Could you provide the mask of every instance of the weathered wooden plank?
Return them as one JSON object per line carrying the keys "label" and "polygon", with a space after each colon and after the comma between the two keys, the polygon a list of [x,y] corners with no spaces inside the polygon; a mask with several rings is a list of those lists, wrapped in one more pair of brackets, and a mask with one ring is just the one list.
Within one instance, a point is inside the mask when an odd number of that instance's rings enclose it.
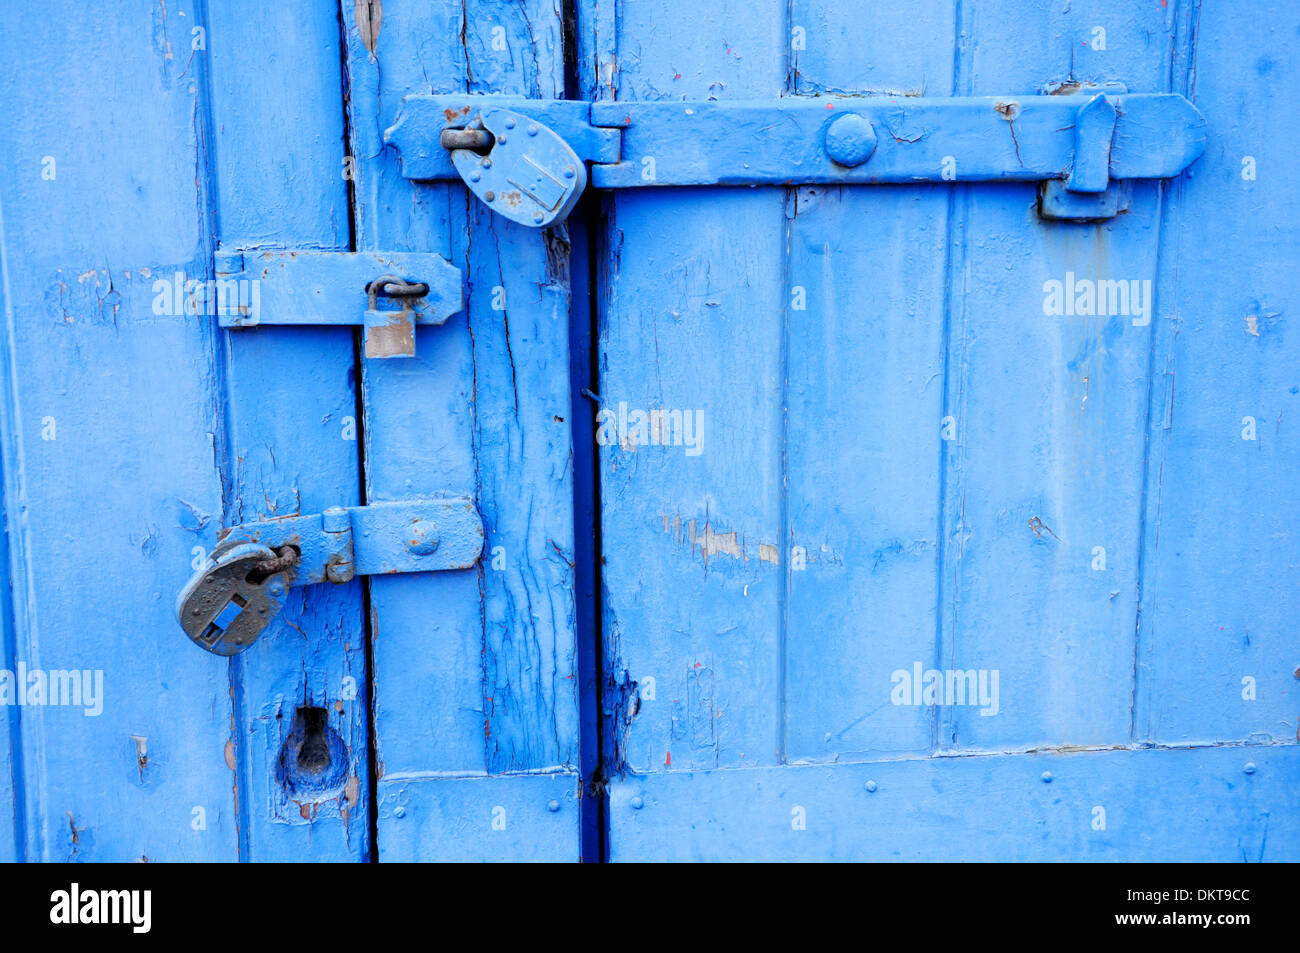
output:
{"label": "weathered wooden plank", "polygon": [[[885,752],[929,751],[932,715],[923,705],[891,705],[894,673],[921,661],[929,669],[935,656],[939,528],[936,507],[939,498],[938,441],[943,413],[944,292],[950,189],[922,186],[878,189],[804,188],[791,206],[786,309],[788,363],[785,438],[789,522],[784,571],[788,582],[786,657],[786,757],[793,761],[848,760]],[[822,89],[823,82],[852,94],[890,90],[923,90],[932,97],[951,94],[955,19],[950,2],[908,7],[905,26],[885,10],[866,33],[849,32],[849,10],[806,1],[792,5],[792,52],[799,91]],[[927,36],[926,42],[900,43],[900,36]]]}
{"label": "weathered wooden plank", "polygon": [[789,499],[789,535],[783,556],[788,583],[786,696],[787,756],[792,760],[832,760],[873,751],[929,751],[930,717],[925,707],[891,705],[894,672],[911,669],[915,660],[932,667],[936,629],[939,473],[936,465],[943,393],[944,273],[948,195],[933,188],[917,187],[870,194],[841,189],[801,189],[790,226],[786,456]]}
{"label": "weathered wooden plank", "polygon": [[[609,199],[600,294],[600,366],[604,616],[607,711],[613,714],[611,768],[645,771],[773,763],[781,756],[781,421],[785,222],[783,189],[737,190],[703,188],[615,194]],[[650,2],[618,4],[614,38],[592,40],[592,50],[612,49],[617,75],[590,69],[623,100],[728,99],[778,96],[787,89],[785,4],[774,2],[747,5],[711,0],[694,6],[689,17]],[[580,18],[592,29],[602,22],[594,4],[582,4]],[[664,425],[651,431],[650,413],[664,412]]]}
{"label": "weathered wooden plank", "polygon": [[[369,856],[368,702],[361,584],[295,586],[283,610],[252,648],[229,663],[237,717],[233,742],[241,820],[241,860],[361,860]],[[335,9],[305,0],[294,0],[252,19],[230,5],[210,4],[208,30],[218,230],[222,250],[246,249],[251,278],[256,279],[257,249],[349,249],[339,26]],[[223,371],[226,426],[225,467],[231,493],[221,521],[227,525],[360,503],[353,329],[347,327],[253,327],[228,333]],[[324,754],[324,758],[299,758],[304,749]]]}
{"label": "weathered wooden plank", "polygon": [[578,775],[569,771],[457,777],[399,777],[383,785],[380,812],[383,857],[388,862],[564,862],[573,860],[581,805],[581,783]]}
{"label": "weathered wooden plank", "polygon": [[1300,248],[1295,212],[1300,194],[1292,169],[1290,119],[1279,104],[1297,80],[1296,52],[1300,25],[1294,5],[1273,2],[1253,8],[1246,29],[1238,11],[1220,4],[1179,4],[1176,78],[1206,114],[1216,134],[1208,151],[1185,179],[1166,190],[1151,403],[1135,729],[1138,738],[1169,743],[1242,739],[1296,744],[1300,694],[1295,622],[1300,606],[1293,581],[1300,564],[1296,475],[1300,470],[1300,444],[1291,420],[1297,401],[1297,338],[1287,318],[1300,290],[1294,267]]}
{"label": "weathered wooden plank", "polygon": [[[939,738],[941,747],[1019,749],[1058,744],[1117,744],[1129,739],[1148,364],[1159,214],[1158,188],[1148,183],[1134,185],[1129,213],[1096,225],[1042,222],[1033,215],[1034,192],[1029,186],[970,186],[958,228],[965,238],[951,273],[946,415],[952,424],[946,443],[940,671],[972,672],[999,683],[998,714],[985,717],[986,705],[945,707]],[[1027,92],[1071,77],[1071,51],[1091,33],[1095,8],[1053,14],[1041,35],[1066,39],[1029,50],[1001,25],[1023,6],[1009,2],[974,8],[965,70],[972,94]],[[1106,76],[1146,77],[1167,43],[1112,50]],[[1161,16],[1111,10],[1105,22],[1127,37],[1142,28],[1165,29]],[[1017,87],[1008,88],[1006,64],[1015,62]],[[1022,59],[1031,56],[1033,84]]]}
{"label": "weathered wooden plank", "polygon": [[[387,3],[372,62],[347,4],[353,147],[359,162],[356,196],[358,246],[440,251],[465,270],[467,311],[438,329],[420,329],[415,360],[363,367],[367,493],[374,500],[412,493],[465,492],[477,498],[487,534],[483,563],[474,571],[371,582],[376,690],[376,742],[380,773],[379,844],[384,859],[447,856],[471,842],[451,813],[417,811],[419,823],[404,822],[405,808],[430,790],[419,778],[473,774],[496,778],[502,790],[533,791],[529,772],[558,769],[576,786],[578,731],[572,564],[573,536],[570,458],[567,249],[562,238],[496,220],[459,186],[414,185],[402,177],[394,150],[382,150],[376,133],[391,124],[406,93],[461,90],[519,93],[538,99],[562,95],[560,13],[548,4],[480,2],[462,8]],[[487,814],[480,820],[499,856],[578,857],[577,809],[557,820],[546,807],[543,827],[503,801],[508,827],[496,837]],[[464,43],[427,43],[429,36],[462,37]]]}
{"label": "weathered wooden plank", "polygon": [[[369,581],[374,665],[376,776],[438,768],[459,773],[484,770],[481,684],[482,630],[479,575],[477,571]],[[399,180],[379,137],[409,86],[430,83],[460,84],[464,75],[463,52],[458,43],[425,44],[420,36],[459,37],[462,11],[451,7],[388,3],[372,55],[360,38],[352,9],[341,5],[347,27],[350,148],[357,161],[354,201],[358,248],[386,247],[436,252],[452,259],[451,186],[413,187]],[[462,493],[477,498],[477,479],[472,448],[473,355],[471,338],[462,313],[439,328],[418,329],[416,358],[402,361],[364,362],[360,373],[363,387],[365,483],[368,499],[392,499],[411,494]],[[382,858],[385,822],[381,819],[379,840]]]}
{"label": "weathered wooden plank", "polygon": [[[23,830],[25,811],[23,800],[27,794],[21,754],[21,726],[18,709],[6,705],[0,724],[0,862],[13,863],[23,856],[25,836]],[[0,525],[4,526],[3,544],[0,548],[0,577],[12,581],[10,550],[12,529],[8,514],[18,496],[6,479],[5,461],[17,462],[19,448],[13,439],[14,423],[6,412],[0,411],[0,499]],[[0,641],[6,665],[16,658],[16,607],[12,585],[0,586]],[[0,206],[0,308],[5,320],[4,339],[8,353],[12,353],[11,318],[7,285],[7,249],[4,245],[3,210]],[[12,383],[8,361],[0,362],[0,394],[7,396],[12,393]]]}

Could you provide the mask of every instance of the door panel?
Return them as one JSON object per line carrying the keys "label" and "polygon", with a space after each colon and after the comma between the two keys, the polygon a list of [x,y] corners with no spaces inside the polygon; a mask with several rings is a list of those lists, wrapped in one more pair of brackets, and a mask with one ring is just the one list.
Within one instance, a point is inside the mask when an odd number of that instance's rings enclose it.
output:
{"label": "door panel", "polygon": [[[0,182],[0,272],[3,276],[3,467],[7,561],[5,662],[8,759],[12,770],[14,839],[0,850],[7,858],[50,861],[236,859],[239,834],[227,748],[232,739],[232,687],[227,665],[189,645],[172,614],[175,594],[192,572],[195,547],[209,547],[222,516],[222,473],[214,449],[222,433],[214,365],[215,332],[205,320],[155,307],[158,283],[209,275],[212,240],[203,197],[195,192],[206,159],[193,76],[185,74],[194,8],[182,2],[164,19],[156,8],[135,19],[105,17],[87,32],[81,7],[53,3],[39,18],[12,4],[0,12],[0,47],[8,64],[4,81],[11,125],[4,144],[6,174]],[[15,704],[13,675],[88,674],[78,692],[70,681],[62,704]],[[106,120],[107,102],[130,103]]]}
{"label": "door panel", "polygon": [[[1277,588],[1298,557],[1282,480],[1294,458],[1285,430],[1283,352],[1282,300],[1295,289],[1263,245],[1295,249],[1285,198],[1263,217],[1236,150],[1221,145],[1173,183],[1132,182],[1123,214],[1095,225],[1040,220],[1034,184],[632,190],[608,194],[599,294],[603,571],[610,855],[615,859],[823,858],[1286,859],[1300,852],[1295,830],[1265,820],[1293,795],[1298,775],[1294,747],[1295,698],[1282,630],[1291,599]],[[751,99],[788,95],[1029,96],[1066,81],[1122,84],[1132,92],[1178,91],[1200,103],[1207,82],[1223,111],[1248,100],[1252,109],[1219,126],[1208,109],[1213,142],[1285,140],[1270,123],[1294,31],[1277,31],[1267,45],[1200,4],[917,4],[906,10],[706,3],[669,17],[648,1],[623,0],[615,7],[579,4],[583,93],[592,100]],[[1133,302],[1054,312],[1047,292],[1072,280],[1136,282]],[[636,425],[653,411],[700,411],[704,441],[695,454]],[[1176,371],[1197,376],[1184,430],[1170,408]],[[932,700],[907,698],[930,669],[956,687]],[[1270,425],[1252,442],[1239,439],[1250,413]],[[1269,490],[1268,514],[1254,533],[1245,528]],[[1225,252],[1244,261],[1221,283]],[[1223,558],[1214,524],[1235,535]],[[1192,222],[1215,222],[1213,242]]]}
{"label": "door panel", "polygon": [[[781,548],[780,470],[783,273],[785,198],[781,190],[660,189],[617,194],[607,200],[604,268],[599,297],[602,501],[604,654],[608,687],[627,696],[610,700],[614,771],[729,767],[771,763],[780,754],[781,575],[769,555]],[[596,75],[612,75],[617,100],[779,96],[786,82],[782,4],[762,3],[743,16],[727,18],[727,39],[699,27],[729,13],[726,3],[708,2],[684,16],[655,4],[619,4],[610,39],[597,33],[592,44],[606,58]],[[681,444],[637,446],[636,420],[654,411],[681,413]],[[703,422],[692,449],[685,442],[688,419]],[[612,850],[618,851],[618,812],[610,818]]]}

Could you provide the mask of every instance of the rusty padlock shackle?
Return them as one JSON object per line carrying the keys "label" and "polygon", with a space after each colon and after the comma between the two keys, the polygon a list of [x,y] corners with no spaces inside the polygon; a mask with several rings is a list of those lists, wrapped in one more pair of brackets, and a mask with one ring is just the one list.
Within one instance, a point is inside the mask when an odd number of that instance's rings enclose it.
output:
{"label": "rusty padlock shackle", "polygon": [[396,275],[386,274],[372,280],[366,287],[369,308],[374,308],[379,294],[394,298],[420,298],[426,296],[429,290],[428,284],[421,282],[408,282]]}

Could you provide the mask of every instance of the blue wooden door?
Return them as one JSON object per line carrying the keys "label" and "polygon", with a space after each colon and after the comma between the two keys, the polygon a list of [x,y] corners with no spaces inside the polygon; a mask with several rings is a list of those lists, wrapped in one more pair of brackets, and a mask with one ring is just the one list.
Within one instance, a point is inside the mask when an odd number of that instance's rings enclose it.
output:
{"label": "blue wooden door", "polygon": [[[924,2],[903,4],[702,0],[687,7],[627,0],[580,4],[583,95],[600,102],[826,99],[828,110],[891,100],[905,120],[909,97],[1021,97],[1085,85],[1188,96],[1208,120],[1206,154],[1172,182],[1134,182],[1125,212],[1098,224],[1043,221],[1033,184],[1012,183],[637,189],[607,195],[599,287],[599,392],[612,429],[600,447],[610,853],[615,860],[728,858],[1293,859],[1300,855],[1296,618],[1296,343],[1285,315],[1295,297],[1296,195],[1283,97],[1293,80],[1300,24],[1291,4],[1264,4],[1244,23],[1230,2]],[[681,440],[659,440],[641,424],[657,411],[686,421]],[[901,145],[943,133],[934,124],[904,121],[882,132]],[[660,171],[704,142],[686,133],[661,144]],[[1126,281],[1134,299],[1088,305],[1087,294]]]}
{"label": "blue wooden door", "polygon": [[[1300,855],[1296,616],[1297,345],[1289,328],[1299,204],[1288,140],[1300,20],[1281,0],[1241,13],[1223,0],[787,2],[288,0],[266,8],[186,0],[86,22],[76,4],[0,12],[8,125],[0,190],[2,589],[0,860],[588,860],[601,838],[610,859],[1295,859]],[[256,643],[228,659],[198,650],[179,628],[175,596],[220,553],[221,532],[344,508],[351,514],[464,500],[482,524],[482,556],[462,566],[294,586]],[[450,174],[423,175],[395,123],[434,96],[523,98],[585,149],[634,145],[564,225],[532,229],[496,213]],[[1023,177],[1045,130],[1017,107],[1028,96],[1186,96],[1206,119],[1205,153],[1182,175],[1127,181],[1102,221],[1048,220],[1035,182],[966,180]],[[702,106],[747,102],[755,140],[802,128],[783,105],[844,112],[886,106],[880,149],[925,151],[953,135],[935,101],[990,96],[997,137],[888,184],[837,185],[745,167],[749,139],[690,126]],[[418,261],[446,297],[391,358],[370,353],[362,272],[373,263]],[[192,307],[196,292],[223,279],[251,282],[281,309],[253,325]],[[733,185],[671,184],[681,155]],[[685,103],[647,143],[642,104]]]}

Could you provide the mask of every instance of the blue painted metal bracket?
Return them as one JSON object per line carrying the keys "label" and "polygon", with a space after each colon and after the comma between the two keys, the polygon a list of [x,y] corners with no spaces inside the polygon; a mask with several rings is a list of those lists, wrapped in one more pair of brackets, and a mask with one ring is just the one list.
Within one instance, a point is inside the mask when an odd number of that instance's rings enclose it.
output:
{"label": "blue painted metal bracket", "polygon": [[700,185],[882,184],[933,181],[1046,181],[1083,201],[1073,211],[1064,200],[1047,205],[1063,217],[1101,217],[1115,202],[1114,181],[1174,177],[1202,154],[1206,139],[1206,120],[1190,102],[1177,94],[1134,94],[1109,92],[1054,95],[947,98],[901,97],[826,98],[792,97],[766,101],[585,103],[460,94],[408,96],[384,138],[400,152],[404,176],[413,180],[446,180],[458,177],[450,155],[440,144],[442,131],[478,124],[485,109],[515,111],[558,133],[581,159],[591,163],[590,184],[605,189]]}
{"label": "blue painted metal bracket", "polygon": [[410,95],[404,98],[397,120],[384,134],[384,139],[400,151],[403,176],[418,181],[453,180],[460,178],[450,152],[441,145],[441,136],[443,129],[464,129],[477,120],[485,107],[496,106],[520,113],[557,133],[582,161],[597,164],[615,163],[619,161],[621,132],[615,128],[600,128],[591,122],[591,104],[582,101],[529,99],[507,96],[460,95]]}
{"label": "blue painted metal bracket", "polygon": [[474,565],[481,554],[484,537],[483,523],[472,499],[457,497],[451,498],[372,503],[364,506],[329,508],[323,514],[283,517],[239,525],[225,531],[211,558],[215,559],[237,546],[254,544],[273,550],[289,544],[300,552],[290,585],[348,581],[355,576],[466,569]]}
{"label": "blue painted metal bracket", "polygon": [[425,296],[409,299],[414,323],[439,325],[464,308],[462,272],[437,254],[408,252],[344,252],[305,250],[222,250],[215,253],[216,303],[207,312],[216,314],[222,327],[241,328],[262,324],[319,325],[366,325],[367,288],[377,277],[392,275],[429,286]]}
{"label": "blue painted metal bracket", "polygon": [[222,657],[237,654],[251,646],[284,604],[288,587],[326,582],[345,583],[358,576],[465,569],[472,567],[482,553],[484,534],[482,520],[471,499],[460,497],[380,503],[348,508],[333,507],[318,515],[282,517],[238,526],[226,530],[217,546],[180,592],[175,608],[182,630],[198,647]]}

